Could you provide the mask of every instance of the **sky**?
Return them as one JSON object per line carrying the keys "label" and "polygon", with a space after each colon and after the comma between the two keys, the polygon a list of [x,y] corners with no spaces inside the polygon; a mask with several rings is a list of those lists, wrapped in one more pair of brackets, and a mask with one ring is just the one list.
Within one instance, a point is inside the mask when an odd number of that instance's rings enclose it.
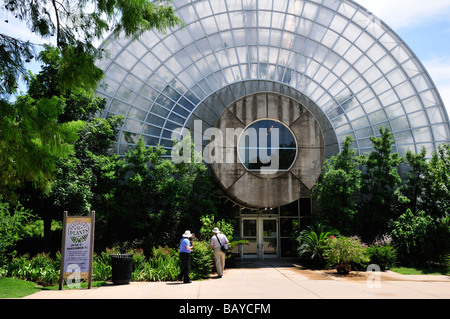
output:
{"label": "sky", "polygon": [[[383,21],[400,36],[416,55],[426,68],[436,86],[447,109],[447,113],[450,114],[450,0],[354,0]],[[0,10],[0,32],[23,39],[28,39],[34,43],[42,43],[43,40],[30,33],[24,24],[20,24],[14,17]],[[39,67],[32,63],[28,65],[33,72],[39,72]],[[5,23],[6,19],[10,23]]]}
{"label": "sky", "polygon": [[450,115],[450,0],[354,0],[388,25],[393,31],[397,33],[400,37],[416,55],[422,63],[430,75],[440,94],[449,115]]}

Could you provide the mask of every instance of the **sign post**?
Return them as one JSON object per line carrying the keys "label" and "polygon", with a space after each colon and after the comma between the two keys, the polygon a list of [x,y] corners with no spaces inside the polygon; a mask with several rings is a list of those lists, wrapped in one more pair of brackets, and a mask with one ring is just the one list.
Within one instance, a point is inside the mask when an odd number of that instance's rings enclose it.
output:
{"label": "sign post", "polygon": [[62,290],[64,278],[68,280],[68,284],[71,288],[80,287],[80,279],[88,279],[88,288],[91,289],[94,237],[95,213],[93,210],[90,216],[69,216],[66,210],[63,217],[63,231],[61,251],[59,290]]}

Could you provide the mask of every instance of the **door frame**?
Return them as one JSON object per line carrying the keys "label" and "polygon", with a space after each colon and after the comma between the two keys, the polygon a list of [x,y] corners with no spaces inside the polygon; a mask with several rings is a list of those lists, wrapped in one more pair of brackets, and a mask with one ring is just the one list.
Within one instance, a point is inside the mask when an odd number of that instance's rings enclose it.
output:
{"label": "door frame", "polygon": [[[280,245],[279,226],[279,217],[272,217],[261,215],[256,216],[243,216],[240,218],[241,228],[241,238],[245,240],[246,239],[256,239],[257,250],[256,255],[245,255],[245,248],[246,244],[243,244],[240,251],[241,259],[256,259],[263,260],[266,258],[279,258],[280,254],[280,250],[279,249]],[[263,231],[264,220],[274,220],[276,223],[276,236],[264,236]],[[256,236],[244,236],[244,220],[256,220]],[[276,239],[276,254],[264,254],[264,238],[272,238]]]}

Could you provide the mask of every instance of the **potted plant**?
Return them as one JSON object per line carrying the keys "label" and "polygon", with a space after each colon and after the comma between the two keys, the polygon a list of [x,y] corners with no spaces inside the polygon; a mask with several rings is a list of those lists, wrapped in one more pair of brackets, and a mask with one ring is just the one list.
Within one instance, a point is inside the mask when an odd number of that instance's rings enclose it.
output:
{"label": "potted plant", "polygon": [[364,263],[369,261],[369,258],[366,253],[366,248],[361,242],[359,238],[355,236],[354,237],[338,236],[340,237],[331,236],[327,241],[324,250],[324,256],[329,266],[335,266],[338,273],[341,274],[348,274],[351,270],[351,263]]}

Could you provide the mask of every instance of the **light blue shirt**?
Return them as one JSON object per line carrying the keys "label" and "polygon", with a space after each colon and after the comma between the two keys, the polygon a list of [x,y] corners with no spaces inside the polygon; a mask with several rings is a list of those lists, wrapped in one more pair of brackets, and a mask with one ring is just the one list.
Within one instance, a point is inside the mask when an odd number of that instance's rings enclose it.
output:
{"label": "light blue shirt", "polygon": [[186,250],[186,246],[190,246],[190,240],[187,238],[185,237],[181,240],[180,245],[180,252],[189,253],[192,251],[187,249]]}

